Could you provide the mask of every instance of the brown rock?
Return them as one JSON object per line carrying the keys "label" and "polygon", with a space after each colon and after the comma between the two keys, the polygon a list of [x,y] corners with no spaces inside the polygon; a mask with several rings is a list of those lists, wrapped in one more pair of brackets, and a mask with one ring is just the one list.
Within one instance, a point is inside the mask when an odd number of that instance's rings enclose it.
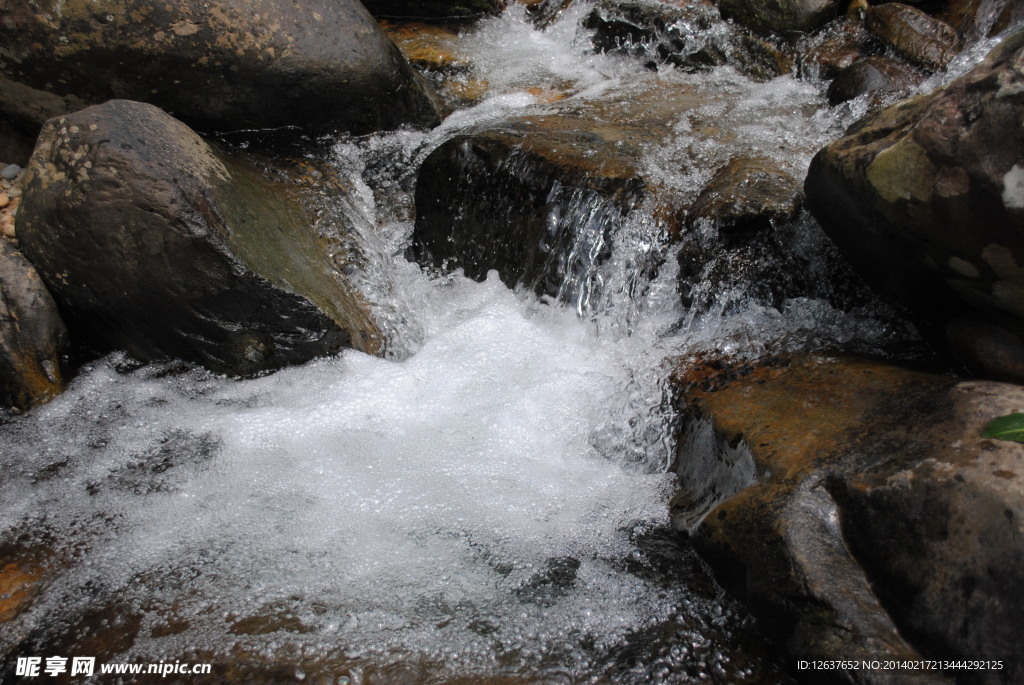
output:
{"label": "brown rock", "polygon": [[700,219],[714,221],[718,227],[731,233],[739,233],[771,228],[772,224],[793,219],[802,204],[802,193],[801,184],[789,174],[779,169],[779,165],[771,160],[763,157],[746,157],[740,156],[733,159],[719,170],[699,195],[691,208],[688,218],[690,225]]}
{"label": "brown rock", "polygon": [[[884,363],[849,357],[775,358],[754,364],[682,364],[676,375],[682,412],[693,422],[679,449],[680,494],[674,501],[674,520],[679,528],[692,530],[695,542],[728,581],[740,588],[771,624],[786,632],[795,655],[913,654],[903,635],[926,656],[1006,659],[1006,669],[979,674],[977,682],[1019,682],[1024,668],[1016,647],[1024,637],[1018,617],[1024,609],[1024,595],[1018,590],[1024,580],[1024,445],[981,438],[988,421],[1024,407],[1024,388],[989,382],[972,382],[904,370]],[[935,672],[917,674],[923,683],[943,680]]]}
{"label": "brown rock", "polygon": [[866,13],[865,24],[868,31],[893,49],[903,57],[925,68],[935,70],[944,68],[959,51],[959,40],[955,31],[947,24],[909,5],[894,2],[874,6]]}
{"label": "brown rock", "polygon": [[5,241],[0,240],[0,406],[24,410],[48,400],[61,392],[64,386],[60,365],[61,356],[67,345],[67,334],[54,302],[33,266],[16,250]]}
{"label": "brown rock", "polygon": [[838,73],[864,57],[867,53],[868,34],[860,21],[845,20],[834,22],[820,32],[812,41],[811,45],[804,55],[801,65],[802,71],[826,80],[835,78]]}
{"label": "brown rock", "polygon": [[43,568],[37,564],[12,562],[0,567],[0,623],[4,623],[12,620],[22,613],[29,605],[37,593],[43,576]]}

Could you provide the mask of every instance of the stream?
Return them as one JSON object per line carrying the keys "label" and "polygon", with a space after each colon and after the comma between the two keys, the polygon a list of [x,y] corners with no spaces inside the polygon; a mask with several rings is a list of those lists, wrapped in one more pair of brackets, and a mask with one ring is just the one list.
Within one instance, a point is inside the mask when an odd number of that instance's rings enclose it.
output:
{"label": "stream", "polygon": [[[741,278],[724,289],[698,279],[689,308],[679,301],[677,251],[643,207],[614,222],[609,260],[574,252],[576,267],[556,297],[508,287],[493,272],[482,282],[408,261],[416,170],[430,152],[456,135],[526,114],[640,99],[655,86],[687,87],[702,104],[671,115],[664,138],[645,149],[641,164],[650,176],[685,197],[736,151],[756,149],[802,180],[813,153],[866,111],[864,102],[828,109],[820,81],[783,76],[758,84],[727,65],[697,74],[594,51],[582,22],[588,6],[578,3],[541,31],[518,5],[465,31],[458,46],[473,67],[461,78],[486,85],[486,92],[431,132],[401,131],[336,141],[329,156],[353,191],[349,207],[370,255],[362,285],[390,342],[383,359],[352,351],[246,381],[226,379],[181,362],[140,365],[119,353],[88,363],[58,399],[23,416],[0,415],[0,544],[38,552],[59,567],[29,611],[0,627],[0,651],[11,654],[97,655],[102,662],[210,661],[236,682],[519,682],[790,683],[783,653],[737,599],[721,590],[702,561],[669,526],[667,503],[674,490],[677,423],[666,378],[673,359],[708,351],[744,356],[849,345],[878,354],[916,341],[912,328],[855,283],[853,298],[820,291],[773,304],[757,297]],[[835,279],[835,255],[814,220],[803,213],[778,233],[823,284]],[[603,211],[597,198],[577,196],[554,218],[583,234]],[[727,135],[705,138],[708,120]],[[713,239],[714,225],[696,228]]]}

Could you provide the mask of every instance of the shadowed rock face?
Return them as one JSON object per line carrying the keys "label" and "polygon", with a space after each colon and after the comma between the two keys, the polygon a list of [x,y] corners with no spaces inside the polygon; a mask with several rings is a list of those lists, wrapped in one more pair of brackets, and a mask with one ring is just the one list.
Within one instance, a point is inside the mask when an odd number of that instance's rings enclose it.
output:
{"label": "shadowed rock face", "polygon": [[152,106],[126,101],[115,101],[47,122],[28,169],[18,229],[21,243],[59,303],[74,338],[101,351],[122,348],[143,361],[176,356],[231,375],[251,375],[350,347],[379,352],[382,340],[364,304],[342,274],[343,249],[315,232],[311,218],[284,185],[272,183],[242,162],[218,155],[191,130]]}
{"label": "shadowed rock face", "polygon": [[505,6],[504,0],[366,0],[362,2],[373,16],[385,18],[408,18],[438,21],[463,20],[490,14],[499,14]]}
{"label": "shadowed rock face", "polygon": [[763,33],[776,33],[782,35],[792,35],[815,30],[837,16],[840,3],[836,0],[718,0],[718,5],[723,17],[731,19],[744,26]]}
{"label": "shadowed rock face", "polygon": [[1024,32],[1006,39],[981,65],[943,89],[894,105],[857,123],[846,136],[821,150],[812,162],[805,185],[808,207],[852,263],[876,289],[908,306],[926,322],[939,328],[952,318],[974,311],[990,312],[1012,327],[1024,326],[1024,210],[1024,138],[1020,124],[1024,111]]}
{"label": "shadowed rock face", "polygon": [[991,382],[972,382],[904,370],[883,363],[849,357],[777,358],[753,364],[683,364],[676,374],[680,408],[693,422],[689,439],[680,442],[681,491],[673,503],[676,526],[691,530],[700,549],[751,602],[786,632],[795,654],[906,654],[909,649],[901,634],[926,656],[1009,659],[1005,670],[978,675],[971,682],[1019,682],[1022,670],[1018,646],[1024,638],[1019,617],[1024,609],[1024,536],[1024,445],[981,438],[988,421],[1024,407],[1024,388]]}
{"label": "shadowed rock face", "polygon": [[60,366],[60,357],[67,344],[67,334],[54,302],[32,265],[6,241],[0,240],[0,406],[24,410],[49,399],[62,391],[64,386]]}
{"label": "shadowed rock face", "polygon": [[230,131],[247,128],[298,126],[314,132],[349,131],[359,134],[408,124],[430,126],[439,120],[425,85],[359,2],[347,0],[294,3],[284,0],[226,0],[155,3],[138,0],[10,0],[0,23],[0,101],[9,115],[40,124],[46,119],[117,97],[150,102],[197,125]]}

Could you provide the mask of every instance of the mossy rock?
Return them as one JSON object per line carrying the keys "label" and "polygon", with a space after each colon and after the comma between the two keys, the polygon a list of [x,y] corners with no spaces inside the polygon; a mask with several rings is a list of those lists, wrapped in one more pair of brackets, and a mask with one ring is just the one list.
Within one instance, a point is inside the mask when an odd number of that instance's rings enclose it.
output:
{"label": "mossy rock", "polygon": [[317,232],[314,220],[288,184],[277,183],[243,160],[219,154],[183,124],[150,105],[126,101],[112,101],[46,123],[28,169],[18,227],[21,243],[57,300],[74,339],[99,351],[123,349],[142,361],[173,357],[194,361],[227,375],[249,376],[351,347],[373,353],[381,350],[382,340],[366,305],[343,271],[347,263],[342,246]]}

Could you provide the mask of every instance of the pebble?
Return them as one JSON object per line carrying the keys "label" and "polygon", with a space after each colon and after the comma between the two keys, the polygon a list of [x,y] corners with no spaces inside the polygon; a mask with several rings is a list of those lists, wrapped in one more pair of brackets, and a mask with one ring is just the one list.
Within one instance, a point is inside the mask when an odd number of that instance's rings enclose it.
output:
{"label": "pebble", "polygon": [[21,167],[16,164],[9,164],[0,171],[0,177],[6,180],[14,180],[21,171]]}
{"label": "pebble", "polygon": [[10,202],[10,197],[5,193],[0,193],[0,209],[6,207]]}
{"label": "pebble", "polygon": [[3,236],[9,239],[12,239],[16,237],[15,223],[14,216],[7,214],[0,217],[0,231],[2,231]]}

